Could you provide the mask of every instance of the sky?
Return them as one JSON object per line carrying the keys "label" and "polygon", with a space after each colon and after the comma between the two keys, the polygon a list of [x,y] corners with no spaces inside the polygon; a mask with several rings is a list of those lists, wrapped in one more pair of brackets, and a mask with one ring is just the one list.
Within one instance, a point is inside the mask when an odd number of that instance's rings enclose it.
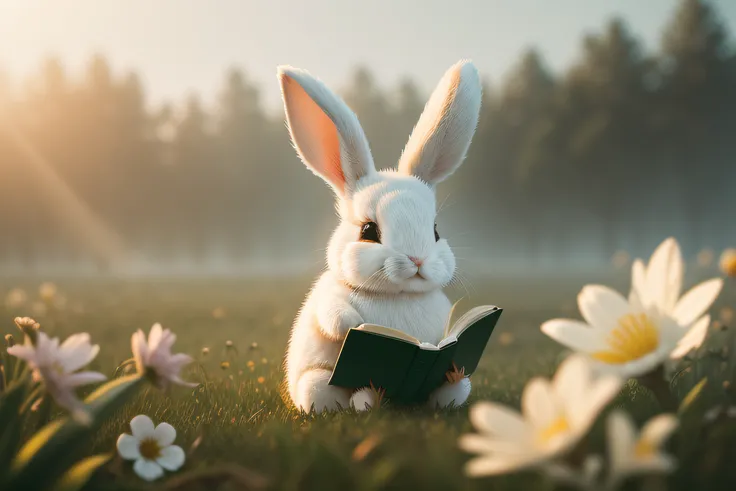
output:
{"label": "sky", "polygon": [[[43,57],[57,55],[73,75],[80,75],[86,62],[97,52],[108,57],[116,74],[135,69],[143,81],[151,106],[166,100],[180,101],[193,91],[212,103],[228,67],[240,66],[261,89],[265,106],[272,111],[279,107],[276,66],[287,64],[306,69],[336,89],[345,84],[352,69],[359,64],[369,65],[382,85],[394,85],[404,76],[412,77],[424,91],[430,91],[446,69],[461,58],[472,58],[484,76],[494,83],[502,79],[526,48],[537,47],[552,71],[560,71],[574,62],[580,51],[580,38],[587,32],[599,31],[612,16],[621,15],[648,50],[657,49],[662,30],[679,1],[673,0],[453,0],[208,0],[0,0],[0,67],[18,86],[39,67]],[[736,25],[736,0],[712,0],[731,32]]]}

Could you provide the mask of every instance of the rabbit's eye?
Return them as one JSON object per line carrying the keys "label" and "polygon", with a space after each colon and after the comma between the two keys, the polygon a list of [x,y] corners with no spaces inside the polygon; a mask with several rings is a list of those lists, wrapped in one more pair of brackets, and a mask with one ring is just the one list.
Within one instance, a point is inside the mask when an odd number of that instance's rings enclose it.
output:
{"label": "rabbit's eye", "polygon": [[434,232],[435,240],[438,241],[440,240],[440,236],[437,229],[437,225],[435,222],[434,228]]}
{"label": "rabbit's eye", "polygon": [[364,223],[361,229],[360,238],[361,241],[380,243],[380,231],[378,225],[374,222],[370,221],[365,223]]}

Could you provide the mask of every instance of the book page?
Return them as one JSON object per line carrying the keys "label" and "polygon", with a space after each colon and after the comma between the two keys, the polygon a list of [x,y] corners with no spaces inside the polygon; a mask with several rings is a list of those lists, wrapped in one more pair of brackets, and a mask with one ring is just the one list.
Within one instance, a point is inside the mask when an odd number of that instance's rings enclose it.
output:
{"label": "book page", "polygon": [[416,338],[401,331],[383,326],[372,324],[363,324],[355,329],[374,333],[408,342],[419,346],[423,344]]}
{"label": "book page", "polygon": [[[452,338],[456,339],[469,327],[477,321],[498,308],[496,306],[488,305],[479,306],[472,309],[467,312],[456,321],[447,339]],[[443,343],[439,344],[443,346]]]}

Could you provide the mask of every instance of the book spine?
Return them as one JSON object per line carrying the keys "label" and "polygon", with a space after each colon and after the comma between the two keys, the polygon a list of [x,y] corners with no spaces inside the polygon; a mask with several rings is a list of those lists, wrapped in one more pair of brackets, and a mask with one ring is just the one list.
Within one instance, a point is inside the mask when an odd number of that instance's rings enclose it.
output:
{"label": "book spine", "polygon": [[413,403],[420,402],[423,395],[421,391],[425,381],[440,352],[441,351],[418,349],[402,385],[398,392],[402,403]]}

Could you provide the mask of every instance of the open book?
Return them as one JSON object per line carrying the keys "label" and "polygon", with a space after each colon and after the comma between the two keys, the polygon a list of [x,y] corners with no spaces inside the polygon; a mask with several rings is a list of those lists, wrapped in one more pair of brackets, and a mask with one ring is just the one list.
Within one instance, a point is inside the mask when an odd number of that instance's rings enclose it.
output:
{"label": "open book", "polygon": [[348,388],[374,387],[385,391],[384,396],[392,401],[401,404],[419,403],[427,400],[431,392],[447,381],[446,372],[456,367],[468,375],[475,370],[503,309],[493,306],[480,306],[472,309],[459,318],[453,325],[446,328],[446,337],[436,345],[425,343],[396,329],[370,324],[364,324],[348,331],[330,380],[328,384]]}

